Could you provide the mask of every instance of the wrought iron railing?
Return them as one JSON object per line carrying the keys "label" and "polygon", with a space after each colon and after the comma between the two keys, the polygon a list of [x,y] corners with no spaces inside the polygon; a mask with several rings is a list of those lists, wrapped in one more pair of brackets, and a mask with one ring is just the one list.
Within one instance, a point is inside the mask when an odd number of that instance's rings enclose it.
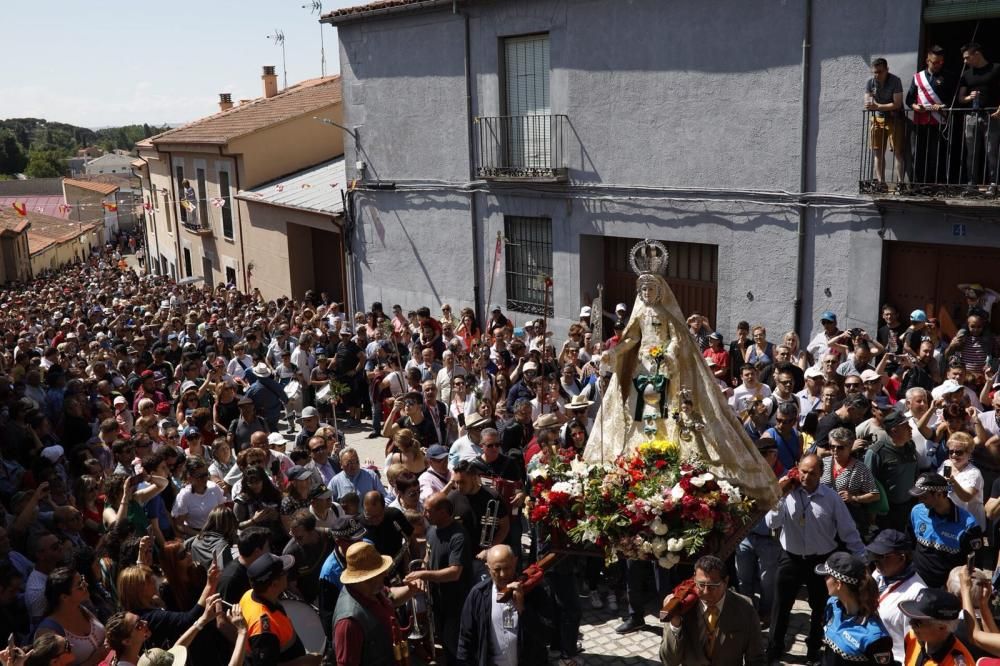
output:
{"label": "wrought iron railing", "polygon": [[995,108],[982,109],[954,108],[931,113],[909,111],[888,116],[875,111],[864,111],[859,180],[859,191],[864,194],[924,197],[958,197],[992,199],[997,198],[998,152],[1000,145],[1000,116],[994,116]]}
{"label": "wrought iron railing", "polygon": [[565,115],[521,115],[517,116],[476,117],[476,173],[479,178],[490,179],[533,180],[566,180],[567,170],[564,164],[564,151],[568,120]]}

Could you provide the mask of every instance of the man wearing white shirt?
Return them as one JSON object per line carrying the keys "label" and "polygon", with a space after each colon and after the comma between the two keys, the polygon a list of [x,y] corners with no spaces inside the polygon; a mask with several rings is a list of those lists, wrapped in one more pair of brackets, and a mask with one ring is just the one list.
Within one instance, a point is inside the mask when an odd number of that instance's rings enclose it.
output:
{"label": "man wearing white shirt", "polygon": [[[928,392],[922,387],[912,387],[905,394],[908,411],[904,414],[909,420],[912,438],[918,457],[918,468],[920,472],[936,470],[939,444],[926,438],[922,433],[919,423],[921,419],[930,409],[929,396]],[[937,414],[933,413],[928,416],[928,420],[924,427],[932,432],[938,423]]]}
{"label": "man wearing white shirt", "polygon": [[805,370],[804,374],[805,380],[805,387],[800,391],[796,395],[799,401],[799,420],[800,424],[804,421],[806,416],[813,411],[818,409],[821,403],[821,395],[826,383],[823,371],[818,366],[811,366]]}
{"label": "man wearing white shirt", "polygon": [[743,382],[734,389],[733,396],[730,400],[730,404],[737,413],[741,412],[746,408],[746,404],[755,400],[770,397],[771,391],[767,385],[760,382],[758,371],[755,367],[749,364],[745,364],[740,370],[740,375]]}
{"label": "man wearing white shirt", "polygon": [[837,325],[837,318],[836,314],[830,311],[824,311],[820,317],[820,322],[823,330],[818,333],[811,339],[805,349],[815,361],[818,365],[826,354],[832,354],[839,357],[839,351],[832,349],[829,345],[829,341],[836,337],[841,333]]}
{"label": "man wearing white shirt", "polygon": [[238,342],[234,347],[234,355],[227,367],[227,374],[240,381],[244,379],[245,373],[252,370],[254,363],[253,359],[250,355],[246,353],[246,345],[242,342]]}
{"label": "man wearing white shirt", "polygon": [[900,664],[905,663],[904,654],[904,638],[910,630],[910,619],[899,610],[900,602],[915,599],[918,593],[927,586],[913,566],[911,558],[912,545],[906,535],[896,530],[889,529],[881,531],[866,549],[868,560],[877,564],[873,577],[878,587],[878,613],[892,639],[894,659]]}
{"label": "man wearing white shirt", "polygon": [[451,381],[456,376],[466,376],[465,368],[455,362],[454,353],[450,350],[446,350],[442,355],[442,367],[437,373],[435,382],[437,387],[440,400],[446,404],[450,404],[451,396]]}

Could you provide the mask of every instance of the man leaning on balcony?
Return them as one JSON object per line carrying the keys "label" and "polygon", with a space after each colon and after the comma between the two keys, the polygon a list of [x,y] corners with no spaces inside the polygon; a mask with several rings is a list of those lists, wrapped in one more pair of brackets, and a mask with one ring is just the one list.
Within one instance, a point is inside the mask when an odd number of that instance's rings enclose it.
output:
{"label": "man leaning on balcony", "polygon": [[871,68],[872,76],[865,85],[865,110],[872,112],[869,127],[869,139],[874,158],[876,178],[881,190],[885,191],[885,152],[887,143],[895,157],[895,169],[898,183],[903,182],[905,146],[905,122],[901,111],[903,103],[903,93],[901,79],[888,71],[888,62],[883,58],[877,58],[872,63]]}
{"label": "man leaning on balcony", "polygon": [[953,103],[957,81],[955,76],[944,69],[945,52],[942,47],[935,45],[928,48],[926,55],[926,69],[915,73],[905,99],[906,106],[914,111],[911,145],[910,180],[916,187],[947,182],[947,143],[946,131],[948,122],[946,109]]}
{"label": "man leaning on balcony", "polygon": [[962,103],[969,105],[972,111],[967,114],[964,126],[965,158],[969,190],[969,194],[977,194],[979,184],[985,180],[988,197],[997,195],[998,153],[1000,149],[1000,97],[1000,64],[988,62],[982,52],[982,47],[975,42],[961,47],[965,68],[959,84],[959,97]]}

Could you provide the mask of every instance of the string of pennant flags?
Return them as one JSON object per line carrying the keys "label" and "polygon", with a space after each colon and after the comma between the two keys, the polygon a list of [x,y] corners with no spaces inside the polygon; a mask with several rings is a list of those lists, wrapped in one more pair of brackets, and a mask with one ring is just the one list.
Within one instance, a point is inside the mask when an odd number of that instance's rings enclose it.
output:
{"label": "string of pennant flags", "polygon": [[[179,203],[187,212],[194,212],[198,204],[203,201],[207,201],[212,207],[220,209],[226,206],[229,202],[228,200],[240,195],[256,199],[262,199],[266,197],[266,192],[257,192],[243,191],[228,197],[205,197],[204,199],[194,198],[183,199]],[[57,206],[57,211],[61,214],[68,214],[74,210],[100,207],[109,212],[117,212],[119,207],[116,202],[96,202],[69,204],[62,203]],[[28,208],[26,202],[15,202],[10,204],[19,217],[28,217]],[[151,202],[145,201],[134,208],[136,213],[148,212],[154,210]],[[283,193],[287,187],[283,184],[273,185],[273,192]],[[352,191],[356,189],[359,183],[358,179],[353,179],[348,184],[348,189]],[[170,192],[165,188],[159,188],[158,193],[165,198],[169,197]],[[34,207],[34,212],[45,214],[45,208],[41,206]],[[302,183],[298,189],[309,189],[313,186],[309,183]],[[336,188],[341,184],[338,182],[330,182],[329,187]]]}

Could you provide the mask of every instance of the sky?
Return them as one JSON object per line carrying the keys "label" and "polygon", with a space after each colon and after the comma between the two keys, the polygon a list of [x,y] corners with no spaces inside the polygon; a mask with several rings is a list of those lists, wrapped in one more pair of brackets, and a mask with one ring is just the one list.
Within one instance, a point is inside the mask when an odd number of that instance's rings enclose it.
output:
{"label": "sky", "polygon": [[[96,0],[50,0],[46,2],[1,0],[4,26],[5,75],[0,81],[0,118],[33,117],[93,128],[129,124],[179,124],[216,112],[219,93],[230,92],[234,101],[262,96],[261,66],[274,65],[282,87],[282,48],[266,37],[277,29],[284,32],[288,83],[321,75],[319,15],[311,12],[312,0]],[[337,31],[326,24],[322,28],[328,75],[339,72]],[[322,0],[323,13],[342,7],[363,4],[366,0]]]}

